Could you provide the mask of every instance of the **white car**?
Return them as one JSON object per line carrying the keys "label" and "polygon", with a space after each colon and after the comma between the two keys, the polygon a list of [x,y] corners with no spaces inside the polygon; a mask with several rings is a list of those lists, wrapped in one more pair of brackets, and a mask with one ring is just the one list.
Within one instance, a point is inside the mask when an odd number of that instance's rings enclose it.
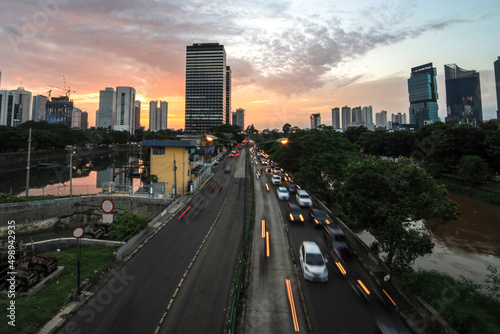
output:
{"label": "white car", "polygon": [[326,261],[323,256],[318,245],[313,241],[304,241],[300,247],[299,254],[300,263],[305,279],[312,281],[317,281],[324,282],[328,281],[328,270],[326,265]]}
{"label": "white car", "polygon": [[272,184],[275,185],[281,185],[281,177],[278,175],[273,175],[272,180]]}
{"label": "white car", "polygon": [[290,199],[290,195],[287,189],[288,188],[282,187],[280,186],[277,190],[278,199],[281,200],[288,200]]}
{"label": "white car", "polygon": [[297,190],[296,198],[297,204],[298,204],[302,207],[312,207],[313,205],[312,199],[311,198],[308,193],[304,190]]}

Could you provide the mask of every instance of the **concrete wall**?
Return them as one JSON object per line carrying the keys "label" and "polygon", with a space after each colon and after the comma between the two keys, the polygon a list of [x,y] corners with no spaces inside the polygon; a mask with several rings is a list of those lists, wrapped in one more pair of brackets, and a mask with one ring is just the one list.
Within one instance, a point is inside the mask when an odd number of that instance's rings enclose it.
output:
{"label": "concrete wall", "polygon": [[171,203],[172,199],[165,199],[127,196],[90,196],[88,197],[77,197],[60,199],[3,204],[0,205],[0,235],[4,234],[9,221],[14,220],[17,232],[25,230],[28,231],[39,228],[50,228],[56,221],[65,219],[72,222],[77,226],[83,222],[87,222],[88,218],[87,215],[91,213],[96,220],[101,212],[101,202],[105,199],[111,199],[114,204],[114,209],[113,214],[119,214],[127,210],[140,215],[145,215],[151,218],[155,216]]}

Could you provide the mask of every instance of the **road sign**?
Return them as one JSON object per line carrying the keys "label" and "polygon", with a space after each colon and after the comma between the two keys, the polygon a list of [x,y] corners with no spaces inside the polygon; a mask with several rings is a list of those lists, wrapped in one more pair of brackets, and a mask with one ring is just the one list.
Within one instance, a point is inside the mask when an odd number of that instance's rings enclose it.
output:
{"label": "road sign", "polygon": [[104,213],[109,214],[114,210],[114,205],[113,201],[109,199],[106,199],[101,202],[101,208]]}
{"label": "road sign", "polygon": [[84,229],[82,227],[78,227],[74,229],[72,233],[73,237],[77,239],[81,238],[84,234]]}

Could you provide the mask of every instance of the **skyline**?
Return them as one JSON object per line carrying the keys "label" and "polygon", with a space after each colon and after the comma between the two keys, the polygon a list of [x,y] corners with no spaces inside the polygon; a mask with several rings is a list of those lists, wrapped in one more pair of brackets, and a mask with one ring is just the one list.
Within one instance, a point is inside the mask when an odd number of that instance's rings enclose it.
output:
{"label": "skyline", "polygon": [[[279,129],[286,123],[303,128],[308,127],[310,113],[321,113],[323,124],[331,125],[331,109],[337,107],[372,106],[374,114],[386,109],[389,114],[408,113],[409,103],[407,83],[412,68],[431,62],[437,70],[439,116],[444,122],[446,98],[444,79],[444,65],[454,63],[463,69],[480,71],[484,121],[496,117],[496,99],[493,62],[500,56],[496,31],[500,28],[500,3],[494,0],[462,1],[378,1],[358,0],[346,4],[339,1],[259,1],[226,3],[222,1],[207,3],[200,1],[106,1],[90,0],[79,2],[67,0],[45,0],[34,5],[28,1],[9,2],[2,5],[0,39],[5,47],[0,50],[1,89],[14,89],[21,84],[32,93],[45,95],[51,86],[63,87],[63,75],[67,86],[76,91],[71,96],[76,106],[89,113],[89,126],[95,125],[95,114],[99,104],[99,91],[106,87],[129,86],[135,88],[138,100],[142,101],[141,126],[149,127],[149,101],[160,100],[169,102],[169,128],[184,128],[185,68],[186,47],[195,43],[219,43],[224,45],[232,74],[232,111],[241,108],[246,109],[245,126],[252,124],[259,129]],[[64,92],[53,90],[52,95],[57,96]]]}

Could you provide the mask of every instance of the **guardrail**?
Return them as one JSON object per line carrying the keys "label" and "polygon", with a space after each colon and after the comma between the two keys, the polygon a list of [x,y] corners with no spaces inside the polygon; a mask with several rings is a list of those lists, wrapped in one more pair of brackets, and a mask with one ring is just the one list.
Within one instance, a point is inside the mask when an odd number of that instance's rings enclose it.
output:
{"label": "guardrail", "polygon": [[231,305],[230,315],[227,324],[230,333],[234,333],[241,289],[242,282],[244,278],[245,267],[246,265],[245,261],[249,239],[252,217],[254,201],[254,189],[253,178],[250,174],[251,170],[251,159],[248,159],[247,164],[246,176],[248,180],[249,178],[250,200],[249,209],[244,231],[243,245],[241,251],[239,259],[238,272],[237,279],[233,295],[233,299]]}

